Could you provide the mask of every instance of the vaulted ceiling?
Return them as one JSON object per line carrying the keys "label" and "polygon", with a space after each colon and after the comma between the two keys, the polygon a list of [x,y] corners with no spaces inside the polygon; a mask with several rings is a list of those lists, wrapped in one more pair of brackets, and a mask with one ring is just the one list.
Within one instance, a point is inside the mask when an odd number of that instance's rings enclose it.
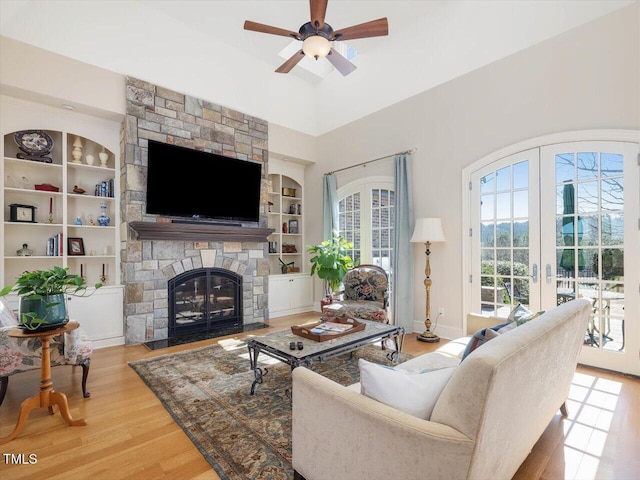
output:
{"label": "vaulted ceiling", "polygon": [[260,0],[247,1],[187,0],[140,1],[136,0],[1,0],[0,5],[0,34],[74,59],[218,103],[308,134],[319,135],[602,16],[638,0],[537,0],[361,1],[329,0],[325,21],[337,29],[384,17],[389,19],[389,36],[354,40],[347,43],[359,53],[353,62],[358,68],[346,78],[330,68],[323,78],[302,67],[315,61],[307,57],[287,75],[273,72],[285,59],[277,54],[292,42],[288,38],[243,30],[243,22],[249,20],[296,31],[311,17],[307,0],[276,1]]}

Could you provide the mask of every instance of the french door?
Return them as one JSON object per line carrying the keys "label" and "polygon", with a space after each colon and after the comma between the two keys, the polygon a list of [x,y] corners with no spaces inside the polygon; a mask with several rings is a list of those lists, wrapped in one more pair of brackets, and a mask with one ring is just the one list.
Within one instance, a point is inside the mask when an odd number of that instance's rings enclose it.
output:
{"label": "french door", "polygon": [[472,233],[474,240],[472,244],[472,303],[474,311],[497,316],[506,317],[514,306],[521,303],[531,310],[540,310],[541,298],[539,288],[540,243],[534,240],[539,237],[539,211],[537,207],[539,196],[539,148],[515,154],[492,163],[473,174],[472,179],[473,200],[471,205]]}
{"label": "french door", "polygon": [[640,343],[640,248],[638,222],[639,214],[638,143],[590,141],[547,145],[531,149],[495,161],[471,173],[471,203],[470,214],[472,229],[471,310],[505,317],[513,306],[522,303],[533,311],[548,310],[561,303],[582,297],[591,300],[592,310],[585,336],[580,362],[594,366],[636,374],[640,373],[638,354]]}

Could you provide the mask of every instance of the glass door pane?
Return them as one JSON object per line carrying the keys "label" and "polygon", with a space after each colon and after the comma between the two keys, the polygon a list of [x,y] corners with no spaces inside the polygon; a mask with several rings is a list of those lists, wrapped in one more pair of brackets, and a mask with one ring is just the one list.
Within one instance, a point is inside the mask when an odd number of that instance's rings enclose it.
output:
{"label": "glass door pane", "polygon": [[515,305],[521,304],[531,309],[537,308],[539,295],[532,291],[531,285],[535,280],[533,271],[537,266],[538,247],[536,243],[530,244],[531,232],[537,232],[537,209],[530,208],[532,195],[537,195],[538,189],[537,171],[538,153],[537,149],[503,159],[475,173],[472,177],[472,215],[476,220],[472,233],[474,237],[473,270],[472,279],[476,309],[485,314],[507,317]]}
{"label": "glass door pane", "polygon": [[579,297],[589,298],[593,304],[593,314],[585,339],[585,345],[612,350],[624,350],[624,338],[622,326],[624,315],[624,181],[623,155],[614,153],[585,151],[557,153],[554,158],[556,176],[556,295],[558,304]]}
{"label": "glass door pane", "polygon": [[393,250],[394,220],[394,203],[395,205],[394,190],[375,188],[371,190],[371,225],[372,251],[371,253],[372,263],[381,267],[389,273],[391,269]]}
{"label": "glass door pane", "polygon": [[355,264],[356,265],[361,263],[361,217],[361,207],[360,192],[356,192],[340,200],[338,205],[339,219],[338,223],[339,227],[339,234],[348,241],[353,243],[353,248],[349,253]]}
{"label": "glass door pane", "polygon": [[587,298],[591,303],[592,309],[585,335],[580,361],[588,365],[620,371],[634,371],[628,366],[634,361],[632,351],[637,355],[639,340],[639,318],[629,313],[638,311],[638,295],[624,295],[630,285],[636,290],[640,277],[638,249],[629,246],[638,244],[638,174],[635,162],[638,152],[637,144],[618,142],[575,142],[543,147],[541,160],[543,181],[542,192],[554,194],[541,196],[543,261],[549,273],[543,285],[543,304],[547,308],[578,298]]}

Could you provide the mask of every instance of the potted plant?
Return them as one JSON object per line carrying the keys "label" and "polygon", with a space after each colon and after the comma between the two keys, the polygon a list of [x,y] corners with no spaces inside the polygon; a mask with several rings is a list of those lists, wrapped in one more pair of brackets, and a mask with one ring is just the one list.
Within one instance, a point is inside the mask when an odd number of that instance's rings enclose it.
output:
{"label": "potted plant", "polygon": [[[36,330],[54,327],[63,324],[68,319],[65,295],[88,296],[92,294],[87,291],[87,286],[84,279],[79,275],[68,273],[68,267],[55,266],[48,270],[25,271],[18,278],[15,285],[8,286],[0,290],[0,296],[4,296],[10,293],[14,293],[20,297],[19,312],[19,320],[24,327],[30,330]],[[102,283],[98,283],[94,285],[96,289],[101,287]]]}
{"label": "potted plant", "polygon": [[326,240],[317,245],[307,246],[307,251],[315,256],[309,259],[312,264],[310,274],[316,273],[320,279],[325,280],[325,293],[329,296],[338,291],[346,272],[354,266],[353,261],[348,252],[353,248],[353,243],[349,242],[339,235],[335,234],[330,240]]}

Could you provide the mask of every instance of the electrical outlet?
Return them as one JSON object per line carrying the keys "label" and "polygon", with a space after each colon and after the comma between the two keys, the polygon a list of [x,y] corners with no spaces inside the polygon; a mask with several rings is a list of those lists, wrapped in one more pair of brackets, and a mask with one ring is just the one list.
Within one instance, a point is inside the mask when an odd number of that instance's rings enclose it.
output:
{"label": "electrical outlet", "polygon": [[439,307],[438,312],[439,315],[443,316],[445,315],[445,311],[444,307]]}

